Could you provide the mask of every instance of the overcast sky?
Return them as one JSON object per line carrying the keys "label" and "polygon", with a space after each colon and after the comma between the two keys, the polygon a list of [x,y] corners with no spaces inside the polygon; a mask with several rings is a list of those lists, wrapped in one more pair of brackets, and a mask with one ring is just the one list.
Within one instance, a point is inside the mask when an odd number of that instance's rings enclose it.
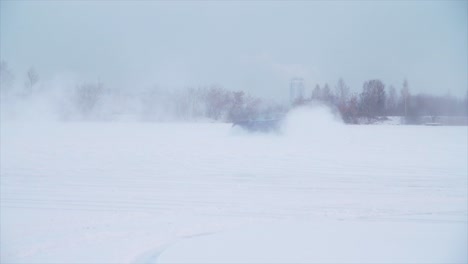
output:
{"label": "overcast sky", "polygon": [[341,76],[355,91],[360,91],[365,80],[380,78],[386,84],[400,89],[404,78],[408,79],[411,91],[444,94],[450,91],[453,95],[464,96],[468,87],[468,42],[467,1],[346,1],[302,1],[298,2],[274,1],[235,2],[207,1],[180,1],[174,2],[146,1],[1,1],[1,22],[0,55],[14,71],[17,80],[23,78],[28,67],[33,66],[44,81],[62,75],[71,75],[81,81],[101,80],[105,85],[131,88],[155,85],[170,88],[218,84],[230,89],[241,89],[257,95],[282,100],[288,100],[288,82],[293,77],[303,77],[308,88],[327,82],[333,87]]}

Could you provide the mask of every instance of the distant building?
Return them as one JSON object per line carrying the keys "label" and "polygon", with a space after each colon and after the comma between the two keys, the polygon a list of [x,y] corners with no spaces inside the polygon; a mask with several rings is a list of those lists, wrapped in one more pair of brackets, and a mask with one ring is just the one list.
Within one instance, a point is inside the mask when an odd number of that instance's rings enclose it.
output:
{"label": "distant building", "polygon": [[302,78],[292,78],[290,84],[290,103],[292,104],[298,100],[299,99],[303,99],[304,97],[305,88],[304,81]]}

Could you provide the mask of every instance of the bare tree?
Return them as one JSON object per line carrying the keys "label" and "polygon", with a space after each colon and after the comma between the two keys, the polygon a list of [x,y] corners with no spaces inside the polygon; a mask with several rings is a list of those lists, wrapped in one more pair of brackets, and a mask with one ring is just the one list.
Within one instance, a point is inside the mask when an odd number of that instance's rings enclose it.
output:
{"label": "bare tree", "polygon": [[246,119],[245,114],[243,110],[244,109],[245,99],[244,95],[245,96],[244,92],[240,91],[236,92],[233,92],[232,96],[232,100],[228,115],[229,120],[232,122],[236,122]]}
{"label": "bare tree", "polygon": [[359,107],[359,103],[357,95],[352,95],[347,105],[346,112],[346,117],[345,121],[347,121],[347,123],[357,124],[358,122]]}
{"label": "bare tree", "polygon": [[189,114],[191,118],[198,118],[202,117],[205,112],[204,100],[205,96],[206,90],[201,88],[190,88],[187,90],[187,94],[189,102]]}
{"label": "bare tree", "polygon": [[317,84],[314,89],[312,93],[311,99],[314,100],[322,100],[322,91],[319,85],[320,84]]}
{"label": "bare tree", "polygon": [[384,114],[386,97],[385,90],[385,86],[380,80],[374,79],[376,80],[371,80],[364,83],[362,92],[360,95],[360,108],[363,115],[369,118],[373,118],[377,116],[380,116]]}
{"label": "bare tree", "polygon": [[350,92],[350,88],[347,86],[342,78],[340,78],[335,88],[335,97],[337,98],[337,102],[339,105],[343,105],[348,101]]}
{"label": "bare tree", "polygon": [[230,93],[218,86],[213,86],[208,89],[206,96],[206,105],[207,117],[211,118],[215,120],[218,120],[226,113],[230,103],[231,98],[230,97]]}
{"label": "bare tree", "polygon": [[88,118],[92,116],[92,115],[96,109],[97,105],[103,97],[103,85],[100,83],[96,84],[84,84],[76,87],[74,98],[74,102],[76,106],[78,111],[84,118]]}
{"label": "bare tree", "polygon": [[37,83],[39,80],[39,76],[33,67],[30,67],[28,71],[27,70],[25,86],[24,96],[30,96],[33,92],[34,87]]}
{"label": "bare tree", "polygon": [[326,82],[322,90],[322,101],[323,101],[327,103],[333,103],[334,99],[333,93],[332,92],[328,84]]}

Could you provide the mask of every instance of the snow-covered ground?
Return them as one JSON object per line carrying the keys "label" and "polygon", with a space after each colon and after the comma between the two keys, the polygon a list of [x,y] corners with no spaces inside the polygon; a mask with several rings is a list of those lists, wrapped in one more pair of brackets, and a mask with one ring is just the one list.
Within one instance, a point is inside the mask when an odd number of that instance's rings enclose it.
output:
{"label": "snow-covered ground", "polygon": [[[345,126],[319,113],[313,123],[304,122],[306,114],[299,114],[290,118],[281,134],[249,134],[225,124],[133,123],[1,123],[0,242],[1,263],[44,263],[110,263],[200,261],[264,261],[345,262],[349,260],[387,262],[416,260],[420,262],[467,261],[468,185],[468,127],[386,126]],[[398,255],[388,253],[393,246]],[[212,252],[221,252],[213,258]],[[370,250],[362,250],[361,244]]]}
{"label": "snow-covered ground", "polygon": [[276,223],[253,225],[211,235],[202,236],[186,239],[163,251],[158,257],[158,263],[313,263],[467,263],[466,253],[467,249],[466,239],[467,225],[453,223],[409,221],[328,221],[284,221]]}

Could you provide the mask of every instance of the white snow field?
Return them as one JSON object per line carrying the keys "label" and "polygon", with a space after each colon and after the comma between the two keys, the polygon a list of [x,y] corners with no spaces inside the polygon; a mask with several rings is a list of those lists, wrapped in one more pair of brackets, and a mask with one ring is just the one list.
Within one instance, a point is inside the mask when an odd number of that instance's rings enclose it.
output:
{"label": "white snow field", "polygon": [[322,114],[299,113],[289,118],[282,133],[264,134],[249,134],[227,124],[137,123],[39,123],[1,122],[0,140],[0,199],[0,263],[81,263],[252,262],[373,262],[390,263],[405,262],[434,263],[467,262],[468,185],[468,127],[391,126],[346,126]]}

